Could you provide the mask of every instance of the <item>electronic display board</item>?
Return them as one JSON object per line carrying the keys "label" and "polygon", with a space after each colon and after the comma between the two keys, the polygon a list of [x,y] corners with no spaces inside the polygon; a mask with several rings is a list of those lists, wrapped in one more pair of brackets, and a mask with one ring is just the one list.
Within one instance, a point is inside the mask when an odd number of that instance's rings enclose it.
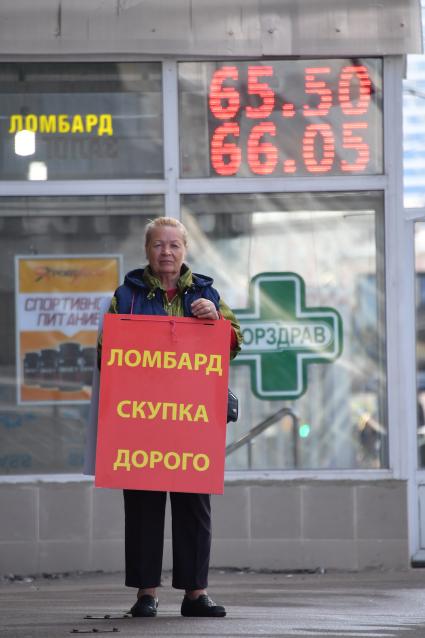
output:
{"label": "electronic display board", "polygon": [[223,177],[230,176],[253,177],[263,176],[274,177],[297,176],[364,175],[383,173],[382,90],[382,59],[350,59],[281,60],[202,62],[179,64],[180,101],[181,173],[183,177]]}

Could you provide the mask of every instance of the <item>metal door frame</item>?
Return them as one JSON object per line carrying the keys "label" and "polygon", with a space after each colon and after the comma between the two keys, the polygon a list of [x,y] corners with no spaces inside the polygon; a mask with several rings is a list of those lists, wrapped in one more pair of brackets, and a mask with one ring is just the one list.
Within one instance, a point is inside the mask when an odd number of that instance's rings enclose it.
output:
{"label": "metal door frame", "polygon": [[400,276],[406,287],[409,299],[405,311],[405,318],[408,325],[405,332],[410,334],[410,338],[402,337],[401,342],[408,348],[413,374],[412,382],[414,390],[414,395],[411,399],[411,409],[413,413],[406,429],[410,443],[407,451],[409,462],[408,493],[410,504],[408,521],[409,525],[410,554],[413,564],[422,566],[425,562],[425,547],[421,548],[421,536],[425,536],[425,529],[421,532],[421,519],[424,513],[420,501],[419,487],[425,484],[425,468],[418,468],[417,440],[416,391],[416,310],[415,287],[415,223],[419,221],[425,222],[425,208],[418,208],[414,209],[404,209],[403,221],[405,236],[405,267]]}

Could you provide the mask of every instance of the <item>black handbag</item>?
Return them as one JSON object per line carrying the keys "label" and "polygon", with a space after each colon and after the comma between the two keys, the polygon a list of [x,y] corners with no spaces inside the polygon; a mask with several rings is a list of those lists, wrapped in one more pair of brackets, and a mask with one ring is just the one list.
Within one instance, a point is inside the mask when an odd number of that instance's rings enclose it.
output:
{"label": "black handbag", "polygon": [[236,395],[228,388],[228,394],[227,417],[227,423],[232,422],[236,422],[238,418],[238,399]]}

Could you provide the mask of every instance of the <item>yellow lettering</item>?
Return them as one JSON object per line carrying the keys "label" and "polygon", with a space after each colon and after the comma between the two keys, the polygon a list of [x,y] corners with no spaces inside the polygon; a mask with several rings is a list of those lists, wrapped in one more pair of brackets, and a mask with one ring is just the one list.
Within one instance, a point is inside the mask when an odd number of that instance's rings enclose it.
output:
{"label": "yellow lettering", "polygon": [[210,372],[214,372],[218,373],[219,376],[222,376],[223,372],[222,365],[222,359],[221,355],[216,355],[211,354],[210,356],[208,365],[206,371],[206,375],[210,375]]}
{"label": "yellow lettering", "polygon": [[190,410],[193,406],[193,404],[188,404],[186,405],[181,403],[180,405],[179,403],[179,415],[178,420],[182,420],[187,419],[188,421],[192,421],[192,413],[191,415]]}
{"label": "yellow lettering", "polygon": [[207,363],[207,356],[203,353],[195,353],[194,358],[194,368],[195,370],[199,370],[199,368]]}
{"label": "yellow lettering", "polygon": [[25,129],[33,132],[37,132],[38,128],[38,123],[37,116],[34,114],[28,114],[25,118],[25,125],[24,127]]}
{"label": "yellow lettering", "polygon": [[182,457],[182,470],[187,470],[187,460],[191,458],[193,458],[194,454],[193,453],[183,452]]}
{"label": "yellow lettering", "polygon": [[87,114],[85,118],[86,122],[86,131],[90,133],[94,127],[98,124],[98,119],[97,115],[93,114]]}
{"label": "yellow lettering", "polygon": [[163,459],[163,455],[161,451],[154,451],[154,450],[150,452],[150,457],[149,466],[150,468],[154,468],[156,463],[160,463]]}
{"label": "yellow lettering", "polygon": [[156,367],[161,368],[161,351],[156,351],[152,352],[148,350],[143,352],[142,367]]}
{"label": "yellow lettering", "polygon": [[176,358],[176,352],[167,352],[167,351],[163,353],[163,365],[164,369],[169,368],[175,368],[177,364]]}
{"label": "yellow lettering", "polygon": [[209,421],[205,405],[203,404],[199,404],[193,420],[196,422],[200,420],[207,422]]}
{"label": "yellow lettering", "polygon": [[142,358],[141,353],[138,351],[133,349],[131,350],[126,351],[124,358],[125,364],[130,367],[136,367],[140,365]]}
{"label": "yellow lettering", "polygon": [[195,455],[190,452],[183,452],[181,455],[177,452],[172,451],[168,452],[164,455],[161,451],[157,450],[146,451],[141,449],[133,451],[130,457],[130,450],[126,449],[118,449],[116,460],[113,465],[113,470],[117,471],[120,467],[129,472],[132,466],[139,469],[149,466],[150,469],[155,469],[156,464],[163,463],[165,468],[169,470],[174,471],[180,468],[185,472],[188,468],[189,462],[191,459],[193,469],[198,472],[204,472],[210,467],[210,459],[206,454],[200,453]]}
{"label": "yellow lettering", "polygon": [[99,118],[98,136],[103,136],[101,135],[106,134],[112,136],[113,134],[112,114],[101,114]]}
{"label": "yellow lettering", "polygon": [[[207,470],[210,464],[210,462],[209,457],[205,454],[196,454],[193,459],[193,466],[195,470],[200,472],[205,471]],[[203,465],[201,467],[200,463],[201,459],[203,461]]]}
{"label": "yellow lettering", "polygon": [[78,114],[74,115],[74,116],[72,120],[71,131],[73,133],[83,133],[84,131],[84,126],[83,121],[81,115]]}
{"label": "yellow lettering", "polygon": [[123,365],[123,353],[122,349],[111,349],[110,355],[110,359],[107,363],[108,367],[115,364],[115,360],[117,357],[118,361],[117,365],[120,367]]}
{"label": "yellow lettering", "polygon": [[161,402],[156,402],[158,403],[154,404],[148,400],[147,404],[150,410],[150,413],[147,418],[150,420],[154,419],[158,414],[162,404]]}
{"label": "yellow lettering", "polygon": [[[177,404],[175,403],[169,403],[165,402],[163,403],[162,404],[162,419],[172,418],[170,419],[174,421],[177,419]],[[168,409],[172,410],[171,411],[171,417],[167,417]]]}
{"label": "yellow lettering", "polygon": [[188,370],[192,370],[193,368],[189,353],[182,353],[179,361],[177,367],[177,369],[181,369],[185,366]]}
{"label": "yellow lettering", "polygon": [[134,418],[138,417],[139,418],[146,418],[145,414],[143,409],[146,402],[142,401],[138,403],[137,401],[133,401],[132,406],[132,417]]}
{"label": "yellow lettering", "polygon": [[22,115],[18,115],[16,114],[10,116],[9,133],[15,133],[19,131],[23,130],[24,126],[23,125],[23,119]]}
{"label": "yellow lettering", "polygon": [[[164,460],[164,465],[167,469],[172,470],[177,470],[180,465],[181,461],[180,457],[177,453],[173,452],[169,452],[165,455]],[[172,455],[175,459],[175,462],[173,466],[170,462],[170,458]]]}
{"label": "yellow lettering", "polygon": [[70,123],[68,117],[69,116],[65,114],[57,115],[57,119],[58,123],[57,129],[59,133],[69,133],[71,128]]}
{"label": "yellow lettering", "polygon": [[[142,468],[146,466],[149,458],[147,453],[143,450],[137,450],[132,453],[131,461],[134,467],[138,468]],[[140,463],[138,460],[139,455],[140,456],[142,457],[142,461]]]}
{"label": "yellow lettering", "polygon": [[[128,449],[127,450],[123,449],[118,449],[117,454],[117,459],[114,463],[113,466],[113,470],[115,471],[120,467],[125,467],[126,471],[130,471],[130,453]],[[122,459],[123,455],[124,457],[124,462]]]}
{"label": "yellow lettering", "polygon": [[56,122],[56,115],[39,115],[39,131],[42,133],[55,133],[57,129]]}
{"label": "yellow lettering", "polygon": [[130,414],[124,412],[124,407],[130,405],[132,401],[124,400],[117,405],[117,414],[122,418],[130,418]]}

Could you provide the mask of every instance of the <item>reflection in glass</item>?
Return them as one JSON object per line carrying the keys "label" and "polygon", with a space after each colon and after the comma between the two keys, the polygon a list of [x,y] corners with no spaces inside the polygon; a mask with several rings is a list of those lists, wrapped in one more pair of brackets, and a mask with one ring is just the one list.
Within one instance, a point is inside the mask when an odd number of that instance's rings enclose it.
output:
{"label": "reflection in glass", "polygon": [[249,367],[244,365],[231,367],[230,386],[240,398],[240,420],[228,426],[228,446],[245,437],[243,444],[228,455],[227,469],[354,468],[380,468],[387,465],[386,391],[384,289],[383,197],[381,193],[366,193],[187,195],[182,200],[183,221],[188,227],[191,240],[189,261],[195,271],[210,274],[226,302],[235,310],[248,308],[249,282],[254,275],[264,272],[295,272],[305,280],[307,307],[323,306],[336,309],[343,319],[343,353],[333,364],[313,364],[308,366],[308,387],[304,395],[293,401],[260,400],[252,393]]}
{"label": "reflection in glass", "polygon": [[[0,91],[2,110],[0,121],[1,148],[0,155],[0,176],[4,180],[50,179],[99,179],[162,178],[163,172],[162,74],[160,62],[133,63],[40,63],[3,63],[0,70]],[[33,176],[35,169],[30,166],[45,165],[45,177]]]}
{"label": "reflection in glass", "polygon": [[[89,404],[49,405],[16,405],[15,296],[14,263],[15,255],[44,255],[48,256],[122,254],[124,272],[144,262],[143,236],[146,221],[163,213],[163,196],[84,196],[78,197],[6,197],[0,199],[0,305],[3,310],[0,321],[0,337],[2,345],[0,352],[0,474],[68,473],[82,472],[84,436]],[[41,353],[28,356],[22,364],[27,385],[42,383],[47,387],[53,383],[49,372],[52,356],[65,358],[73,353],[45,350]],[[81,352],[86,376],[82,380],[85,384],[92,378],[89,369],[93,361],[93,352],[88,348]],[[71,379],[65,375],[61,380],[65,388]],[[41,356],[45,358],[44,365],[39,361]]]}

